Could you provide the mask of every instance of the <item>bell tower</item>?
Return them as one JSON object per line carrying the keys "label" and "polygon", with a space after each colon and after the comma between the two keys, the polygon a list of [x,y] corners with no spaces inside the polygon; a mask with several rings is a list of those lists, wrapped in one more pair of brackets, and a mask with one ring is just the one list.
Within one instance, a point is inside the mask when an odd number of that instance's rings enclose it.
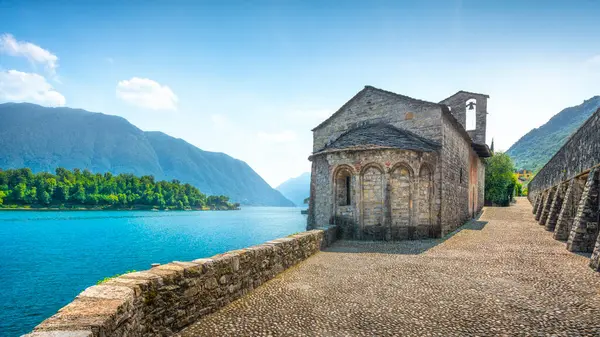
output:
{"label": "bell tower", "polygon": [[465,129],[471,137],[474,143],[481,144],[486,144],[486,138],[487,105],[488,95],[463,91],[460,91],[455,94],[441,101],[440,104],[445,104],[450,108],[450,112]]}

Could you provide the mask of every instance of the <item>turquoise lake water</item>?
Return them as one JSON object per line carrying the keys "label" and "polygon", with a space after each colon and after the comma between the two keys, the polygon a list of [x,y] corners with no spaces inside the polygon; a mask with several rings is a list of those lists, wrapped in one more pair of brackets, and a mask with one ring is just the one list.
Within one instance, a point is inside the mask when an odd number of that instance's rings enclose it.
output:
{"label": "turquoise lake water", "polygon": [[306,215],[300,215],[300,208],[260,207],[245,207],[239,211],[187,212],[103,211],[55,212],[13,211],[0,212],[0,284],[2,288],[0,299],[0,336],[17,336],[30,331],[33,327],[71,301],[80,292],[105,277],[131,270],[144,270],[150,268],[151,263],[166,263],[176,260],[187,261],[253,245],[304,230],[306,225]]}

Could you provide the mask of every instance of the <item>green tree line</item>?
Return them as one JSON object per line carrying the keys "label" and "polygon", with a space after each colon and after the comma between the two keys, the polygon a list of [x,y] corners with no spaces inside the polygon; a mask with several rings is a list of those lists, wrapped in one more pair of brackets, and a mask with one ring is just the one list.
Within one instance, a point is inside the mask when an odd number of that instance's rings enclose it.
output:
{"label": "green tree line", "polygon": [[167,181],[155,181],[154,176],[144,176],[138,177],[131,174],[124,174],[114,175],[110,173],[93,173],[88,170],[75,169],[71,171],[63,168],[57,168],[54,174],[43,172],[34,174],[29,168],[0,170],[0,207],[27,207],[92,208],[135,209],[141,208],[170,209],[215,209],[222,210],[239,208],[239,204],[231,204],[227,196],[207,196],[191,185],[182,183],[177,180]]}

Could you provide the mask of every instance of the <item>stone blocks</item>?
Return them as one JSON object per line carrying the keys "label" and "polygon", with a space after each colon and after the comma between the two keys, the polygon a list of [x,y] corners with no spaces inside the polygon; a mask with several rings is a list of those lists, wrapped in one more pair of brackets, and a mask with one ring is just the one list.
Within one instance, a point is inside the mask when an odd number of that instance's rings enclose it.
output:
{"label": "stone blocks", "polygon": [[584,183],[579,178],[574,178],[569,181],[562,205],[554,230],[553,238],[557,240],[567,240],[569,236],[578,206],[583,190]]}
{"label": "stone blocks", "polygon": [[598,232],[598,207],[599,181],[600,169],[594,168],[589,173],[577,211],[569,237],[567,244],[567,250],[575,252],[592,252],[596,243]]}
{"label": "stone blocks", "polygon": [[543,209],[547,200],[547,197],[548,191],[545,191],[541,193],[540,199],[540,203],[535,216],[535,220],[538,221],[539,221],[542,215],[543,211]]}
{"label": "stone blocks", "polygon": [[539,220],[539,224],[541,225],[545,225],[547,220],[550,213],[550,211],[554,198],[557,188],[553,187],[548,190],[546,198],[544,202],[544,204]]}
{"label": "stone blocks", "polygon": [[568,187],[568,183],[564,183],[557,185],[556,190],[545,225],[545,229],[549,231],[554,231],[562,206],[566,189]]}

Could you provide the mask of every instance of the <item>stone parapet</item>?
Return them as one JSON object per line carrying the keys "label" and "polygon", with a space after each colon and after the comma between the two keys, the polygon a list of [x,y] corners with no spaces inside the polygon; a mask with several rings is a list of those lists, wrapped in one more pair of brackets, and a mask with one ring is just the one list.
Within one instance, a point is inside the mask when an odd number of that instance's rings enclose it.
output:
{"label": "stone parapet", "polygon": [[143,271],[125,274],[101,284],[90,287],[78,295],[74,300],[37,326],[27,337],[93,337],[116,336],[165,336],[174,334],[203,316],[215,311],[246,294],[288,268],[309,257],[334,242],[337,237],[337,227],[328,226],[278,239],[254,246],[188,262],[177,261]]}

